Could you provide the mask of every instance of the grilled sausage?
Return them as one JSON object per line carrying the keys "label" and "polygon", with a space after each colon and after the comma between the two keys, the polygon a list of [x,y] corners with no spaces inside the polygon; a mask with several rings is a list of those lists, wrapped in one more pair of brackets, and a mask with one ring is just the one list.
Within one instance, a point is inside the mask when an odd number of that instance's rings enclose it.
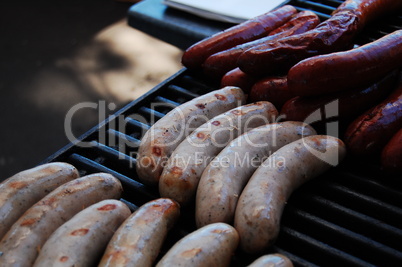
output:
{"label": "grilled sausage", "polygon": [[247,94],[249,93],[251,89],[254,84],[258,79],[258,77],[255,77],[247,74],[242,71],[238,68],[235,68],[224,75],[221,80],[221,85],[222,87],[229,86],[235,86],[240,88]]}
{"label": "grilled sausage", "polygon": [[2,182],[0,185],[0,241],[16,220],[28,209],[34,204],[50,192],[60,185],[76,178],[79,176],[77,169],[73,166],[69,164],[60,162],[55,162],[41,165],[37,167],[20,172]]}
{"label": "grilled sausage", "polygon": [[202,173],[210,161],[232,140],[242,133],[250,129],[266,124],[275,120],[277,113],[276,109],[270,102],[260,102],[252,104],[246,105],[231,110],[212,119],[198,128],[191,134],[175,149],[163,171],[160,180],[159,187],[159,191],[162,197],[172,198],[181,204],[186,204],[193,199]]}
{"label": "grilled sausage", "polygon": [[30,208],[20,217],[3,238],[0,243],[0,266],[4,267],[9,266],[29,266],[33,264],[41,247],[52,233],[60,226],[84,208],[101,200],[113,198],[120,198],[122,191],[121,182],[109,174],[103,173],[85,176],[68,182],[58,187]]}
{"label": "grilled sausage", "polygon": [[216,157],[206,168],[201,177],[197,191],[196,200],[196,221],[198,228],[207,224],[218,222],[232,223],[238,198],[247,182],[253,173],[264,160],[279,148],[304,136],[316,134],[314,129],[307,125],[300,122],[289,122],[275,123],[269,124],[258,127],[247,132],[235,139],[225,148]]}
{"label": "grilled sausage", "polygon": [[[288,71],[293,65],[302,60],[313,56],[343,50],[351,45],[355,36],[364,28],[366,24],[388,13],[395,11],[402,7],[402,1],[386,0],[348,0],[342,5],[338,7],[330,18],[319,24],[316,28],[304,33],[283,38],[275,42],[271,42],[269,46],[265,46],[260,49],[256,46],[247,50],[238,58],[238,65],[241,70],[249,74],[260,75],[271,75],[275,73],[283,73]],[[351,72],[356,70],[347,66],[347,70]],[[321,69],[320,73],[323,73],[327,76],[325,71]]]}
{"label": "grilled sausage", "polygon": [[304,60],[300,62],[291,68],[288,74],[288,82],[289,90],[297,95],[317,95],[356,88],[362,86],[366,86],[379,79],[391,71],[396,69],[402,66],[402,30],[398,30],[377,40],[357,48],[346,51],[317,56]]}
{"label": "grilled sausage", "polygon": [[239,234],[241,240],[240,245],[243,250],[248,253],[257,253],[262,251],[272,245],[276,239],[279,232],[280,221],[283,210],[287,200],[294,190],[307,181],[319,175],[338,163],[340,159],[344,158],[346,150],[342,141],[336,137],[315,135],[303,138],[301,140],[295,141],[279,149],[266,160],[253,174],[240,196],[236,210],[234,225]]}
{"label": "grilled sausage", "polygon": [[183,53],[182,60],[182,64],[189,69],[199,69],[207,57],[213,54],[246,42],[252,41],[267,35],[268,33],[282,25],[290,19],[297,11],[295,8],[289,5],[285,5],[276,9],[232,27],[231,27],[224,31],[215,34],[191,46]]}
{"label": "grilled sausage", "polygon": [[120,225],[131,213],[130,209],[122,202],[117,200],[103,200],[84,209],[58,228],[49,238],[42,247],[33,267],[44,267],[69,266],[80,267],[93,266],[99,259],[113,234]]}
{"label": "grilled sausage", "polygon": [[189,101],[175,108],[154,124],[145,134],[141,141],[138,152],[136,170],[140,180],[146,184],[153,185],[157,185],[164,165],[177,145],[194,129],[203,124],[207,120],[235,107],[244,104],[245,100],[244,94],[240,88],[232,87],[226,87],[206,94]]}
{"label": "grilled sausage", "polygon": [[379,155],[386,144],[392,137],[402,126],[402,82],[386,99],[376,106],[365,112],[351,123],[345,133],[344,140],[350,153],[357,156],[363,157]]}
{"label": "grilled sausage", "polygon": [[134,266],[143,267],[152,266],[166,237],[168,232],[178,219],[180,212],[180,208],[177,203],[169,199],[160,198],[149,202],[143,205],[122,224],[113,236],[108,245],[99,265],[99,267],[103,267],[108,266],[112,267],[125,266]]}
{"label": "grilled sausage", "polygon": [[[307,123],[313,123],[305,120],[315,112],[325,108],[325,114],[330,114],[332,113],[337,116],[340,121],[348,121],[355,118],[368,109],[385,99],[395,87],[398,79],[398,71],[394,71],[368,87],[357,88],[353,90],[338,92],[321,96],[297,96],[286,102],[286,103],[281,110],[281,116],[287,120],[300,121],[305,121]],[[328,104],[332,102],[337,101],[334,112],[328,111]]]}
{"label": "grilled sausage", "polygon": [[268,36],[260,38],[256,40],[238,45],[229,49],[218,52],[208,57],[203,64],[204,73],[209,77],[216,78],[220,78],[229,71],[237,67],[237,60],[244,51],[254,46],[272,42],[279,39],[288,36],[303,33],[316,27],[320,21],[317,15],[310,11],[301,11],[289,21],[269,34]]}
{"label": "grilled sausage", "polygon": [[249,265],[247,266],[250,267],[293,267],[293,265],[289,258],[281,254],[277,253],[273,254],[271,254],[262,256],[257,259]]}
{"label": "grilled sausage", "polygon": [[264,78],[256,82],[252,87],[249,96],[248,100],[252,102],[259,101],[269,101],[273,104],[279,109],[282,107],[285,102],[292,98],[296,96],[294,93],[288,90],[287,79],[286,75],[279,77],[270,77]]}
{"label": "grilled sausage", "polygon": [[382,151],[381,158],[381,165],[382,169],[388,173],[395,174],[402,174],[402,127],[391,139],[387,144]]}
{"label": "grilled sausage", "polygon": [[191,267],[203,266],[220,267],[229,266],[232,256],[238,245],[239,239],[238,234],[232,226],[224,223],[214,223],[199,229],[189,234],[177,242],[165,255],[158,263],[156,267],[186,266]]}

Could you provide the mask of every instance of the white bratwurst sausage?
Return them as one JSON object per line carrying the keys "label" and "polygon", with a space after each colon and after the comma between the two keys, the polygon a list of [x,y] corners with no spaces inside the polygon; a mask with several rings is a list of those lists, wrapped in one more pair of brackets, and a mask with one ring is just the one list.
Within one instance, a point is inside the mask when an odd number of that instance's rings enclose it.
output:
{"label": "white bratwurst sausage", "polygon": [[238,245],[239,239],[238,233],[236,231],[232,226],[224,223],[214,223],[201,228],[187,235],[177,242],[164,256],[155,267],[170,267],[174,266],[187,267],[198,267],[202,266],[213,267],[222,267],[229,266],[232,257]]}
{"label": "white bratwurst sausage", "polygon": [[242,90],[237,87],[226,87],[219,90],[213,91],[189,101],[175,108],[154,124],[145,134],[141,141],[138,152],[136,168],[137,174],[139,178],[143,183],[151,185],[157,185],[164,165],[172,152],[183,139],[193,130],[215,116],[245,103],[245,96]]}
{"label": "white bratwurst sausage", "polygon": [[178,219],[180,212],[180,208],[178,204],[170,199],[160,198],[149,202],[143,205],[130,216],[119,228],[113,236],[108,245],[99,265],[99,267],[112,267],[135,266],[142,267],[153,266],[154,262],[157,257],[168,232]]}
{"label": "white bratwurst sausage", "polygon": [[162,197],[172,198],[182,204],[186,204],[194,198],[199,180],[204,170],[209,163],[228,143],[241,134],[253,128],[275,121],[276,117],[278,113],[275,107],[269,102],[259,102],[238,107],[215,117],[195,130],[174,150],[168,162],[161,175],[159,185],[159,191]]}
{"label": "white bratwurst sausage", "polygon": [[84,209],[58,228],[49,238],[43,246],[35,262],[34,267],[46,267],[69,266],[80,267],[93,266],[99,259],[112,236],[123,221],[131,215],[131,212],[127,205],[118,200],[103,200]]}
{"label": "white bratwurst sausage", "polygon": [[122,187],[121,182],[109,174],[103,173],[98,173],[78,178],[62,185],[55,189],[25,212],[13,225],[0,242],[0,266],[4,267],[11,266],[19,266],[23,267],[32,265],[36,258],[41,247],[47,239],[57,228],[83,209],[95,203],[105,199],[120,198],[122,191]]}
{"label": "white bratwurst sausage", "polygon": [[293,267],[293,263],[285,256],[281,254],[277,253],[273,254],[271,254],[262,256],[257,259],[249,265],[247,266],[250,267]]}
{"label": "white bratwurst sausage", "polygon": [[238,198],[247,182],[253,173],[267,157],[283,146],[303,137],[316,134],[315,130],[308,125],[301,122],[296,122],[286,121],[286,122],[267,124],[251,130],[243,134],[234,140],[225,148],[221,151],[218,155],[207,167],[202,175],[198,186],[196,198],[196,222],[198,227],[215,222],[221,222],[232,223]]}
{"label": "white bratwurst sausage", "polygon": [[0,185],[0,240],[5,235],[12,225],[24,212],[50,192],[62,184],[79,177],[77,169],[70,164],[59,162],[52,163],[44,164],[34,168],[22,171],[3,181]]}
{"label": "white bratwurst sausage", "polygon": [[279,232],[280,222],[282,213],[287,200],[294,190],[307,181],[321,174],[333,166],[337,165],[341,159],[345,157],[346,152],[344,143],[339,139],[334,137],[322,135],[314,135],[293,142],[283,147],[270,156],[255,172],[250,179],[240,196],[235,214],[234,225],[240,236],[241,242],[241,247],[245,252],[252,253],[260,252],[272,245],[276,239]]}

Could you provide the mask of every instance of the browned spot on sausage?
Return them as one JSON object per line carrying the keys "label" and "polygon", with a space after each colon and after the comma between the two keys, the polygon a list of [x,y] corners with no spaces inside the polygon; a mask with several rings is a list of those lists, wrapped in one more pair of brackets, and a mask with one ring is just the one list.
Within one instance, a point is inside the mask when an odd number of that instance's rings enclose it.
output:
{"label": "browned spot on sausage", "polygon": [[68,258],[67,256],[64,256],[60,257],[59,261],[61,262],[65,262],[69,259]]}
{"label": "browned spot on sausage", "polygon": [[197,107],[201,109],[205,109],[205,105],[203,104],[196,104]]}
{"label": "browned spot on sausage", "polygon": [[51,198],[47,198],[42,201],[41,204],[44,205],[52,206],[57,199],[53,197],[49,197]]}
{"label": "browned spot on sausage", "polygon": [[30,218],[25,220],[19,225],[22,226],[29,226],[35,223],[36,221],[37,223],[37,218]]}
{"label": "browned spot on sausage", "polygon": [[72,233],[71,231],[71,235],[74,236],[82,236],[86,235],[89,231],[89,229],[83,228],[75,230]]}
{"label": "browned spot on sausage", "polygon": [[317,146],[321,146],[322,139],[319,137],[314,137],[310,139],[314,142],[314,144]]}
{"label": "browned spot on sausage", "polygon": [[227,98],[223,95],[219,94],[215,94],[215,96],[218,100],[225,101]]}
{"label": "browned spot on sausage", "polygon": [[108,211],[116,209],[117,206],[114,204],[109,204],[105,205],[101,207],[100,207],[96,210],[104,211]]}
{"label": "browned spot on sausage", "polygon": [[243,114],[242,110],[237,109],[230,112],[234,114],[237,115],[242,115]]}
{"label": "browned spot on sausage", "polygon": [[190,250],[184,251],[181,255],[182,257],[187,258],[192,258],[194,257],[202,251],[202,249],[200,248],[195,248]]}
{"label": "browned spot on sausage", "polygon": [[205,139],[205,134],[201,132],[199,133],[197,133],[196,137],[197,135],[197,138],[201,139]]}
{"label": "browned spot on sausage", "polygon": [[27,186],[27,184],[23,182],[11,182],[9,185],[10,188],[19,189],[23,188],[23,187]]}
{"label": "browned spot on sausage", "polygon": [[154,146],[152,149],[152,153],[157,156],[161,156],[162,152],[161,148],[157,146]]}
{"label": "browned spot on sausage", "polygon": [[221,123],[218,121],[213,121],[212,124],[216,126],[219,126]]}
{"label": "browned spot on sausage", "polygon": [[182,175],[183,171],[182,168],[175,166],[173,168],[172,166],[171,173],[172,173],[176,175]]}
{"label": "browned spot on sausage", "polygon": [[196,174],[196,170],[195,169],[191,169],[192,174]]}

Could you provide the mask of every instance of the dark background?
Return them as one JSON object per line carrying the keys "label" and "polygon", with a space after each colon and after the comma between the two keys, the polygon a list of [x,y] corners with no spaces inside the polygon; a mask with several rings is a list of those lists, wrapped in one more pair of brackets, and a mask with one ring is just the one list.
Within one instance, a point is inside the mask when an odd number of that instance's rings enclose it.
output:
{"label": "dark background", "polygon": [[[92,78],[99,74],[126,69],[132,67],[126,58],[116,53],[105,43],[93,41],[94,36],[103,29],[126,18],[127,11],[132,4],[110,0],[62,1],[25,1],[2,1],[0,5],[0,168],[0,180],[8,177],[17,172],[34,166],[70,142],[65,135],[64,120],[67,113],[75,104],[84,102],[99,103],[99,100],[116,103],[117,109],[129,102],[125,99],[117,99],[99,91],[96,84],[87,82],[83,77],[82,72],[69,63],[70,58],[82,57],[96,49],[95,72],[91,71]],[[98,110],[87,109],[74,115],[72,129],[75,136],[79,136],[98,124]],[[156,83],[161,81],[147,76],[146,79]]]}

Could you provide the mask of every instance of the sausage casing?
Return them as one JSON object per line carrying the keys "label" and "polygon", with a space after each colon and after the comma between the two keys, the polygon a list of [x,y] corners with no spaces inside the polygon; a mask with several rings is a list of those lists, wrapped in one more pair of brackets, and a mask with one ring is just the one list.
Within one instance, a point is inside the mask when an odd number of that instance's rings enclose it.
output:
{"label": "sausage casing", "polygon": [[159,191],[162,197],[166,197],[174,199],[181,205],[189,203],[194,198],[200,177],[208,164],[228,143],[239,135],[248,130],[275,121],[277,114],[277,110],[270,102],[259,102],[238,107],[215,117],[198,128],[191,134],[176,148],[164,169],[159,182]]}
{"label": "sausage casing", "polygon": [[402,174],[402,125],[401,128],[391,139],[387,144],[382,151],[381,156],[381,165],[382,169],[388,173],[395,174]]}
{"label": "sausage casing", "polygon": [[322,135],[313,135],[293,142],[281,148],[274,153],[255,171],[240,196],[236,210],[235,215],[234,225],[239,234],[241,242],[240,245],[243,250],[248,253],[256,253],[261,252],[273,244],[276,239],[279,232],[280,222],[282,213],[287,200],[294,190],[307,181],[319,175],[327,170],[332,166],[337,165],[344,157],[346,153],[345,147],[343,143],[340,139],[334,137]]}
{"label": "sausage casing", "polygon": [[281,7],[229,28],[224,31],[217,33],[198,42],[190,47],[183,53],[182,64],[188,68],[193,69],[200,68],[205,59],[209,56],[220,51],[233,47],[237,45],[257,39],[267,35],[271,31],[277,28],[289,20],[298,11],[292,6],[286,5]]}
{"label": "sausage casing", "polygon": [[232,226],[224,223],[215,223],[203,227],[187,235],[177,242],[161,259],[156,266],[157,267],[185,266],[192,267],[202,266],[219,267],[229,266],[231,258],[238,245],[239,239],[238,233],[236,231]]}
{"label": "sausage casing", "polygon": [[25,212],[13,225],[0,242],[0,266],[29,266],[33,264],[41,247],[47,239],[57,228],[83,209],[101,200],[115,198],[120,198],[122,191],[122,187],[121,182],[109,174],[103,173],[98,173],[75,179],[60,186],[55,189]]}
{"label": "sausage casing", "polygon": [[7,179],[0,184],[0,241],[16,220],[28,209],[51,191],[62,184],[79,177],[77,169],[73,166],[69,164],[61,162],[56,162],[45,164],[18,173]]}
{"label": "sausage casing", "polygon": [[238,106],[244,104],[245,98],[243,91],[239,88],[235,87],[226,87],[206,94],[189,101],[175,108],[154,124],[145,134],[141,141],[138,152],[136,170],[140,180],[145,184],[154,185],[158,184],[159,178],[162,172],[164,165],[174,149],[180,144],[192,130],[201,125],[209,119]]}
{"label": "sausage casing", "polygon": [[127,205],[120,201],[116,200],[103,200],[84,209],[58,228],[49,238],[42,247],[33,267],[64,266],[69,266],[80,267],[93,266],[99,259],[113,234],[123,221],[130,216],[131,212]]}
{"label": "sausage casing", "polygon": [[137,210],[123,223],[112,237],[100,262],[99,267],[135,266],[142,267],[153,266],[155,260],[166,237],[168,232],[178,219],[180,212],[180,208],[178,204],[170,199],[160,198],[146,203]]}
{"label": "sausage casing", "polygon": [[278,253],[274,253],[276,254],[271,254],[262,256],[257,259],[249,265],[246,267],[293,267],[293,263],[290,260],[290,259],[283,255]]}
{"label": "sausage casing", "polygon": [[218,222],[232,223],[237,203],[238,198],[247,182],[253,173],[264,160],[278,149],[285,145],[303,137],[316,134],[315,130],[304,123],[286,121],[288,122],[275,123],[264,125],[248,131],[232,141],[227,147],[222,150],[206,168],[201,177],[196,196],[196,221],[198,228],[208,224]]}

